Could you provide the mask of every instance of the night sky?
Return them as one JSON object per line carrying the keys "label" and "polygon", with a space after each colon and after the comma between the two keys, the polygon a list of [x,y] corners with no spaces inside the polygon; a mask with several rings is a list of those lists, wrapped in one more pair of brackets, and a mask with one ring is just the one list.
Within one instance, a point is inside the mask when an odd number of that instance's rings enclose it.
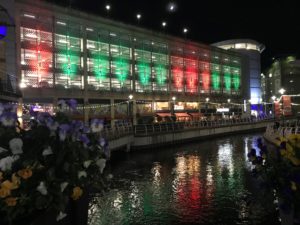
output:
{"label": "night sky", "polygon": [[[244,38],[248,38],[253,39],[266,45],[266,49],[262,56],[262,64],[263,68],[271,64],[273,57],[289,54],[293,54],[300,55],[300,8],[295,1],[281,1],[277,0],[268,5],[262,1],[236,1],[228,0],[224,1],[218,0],[176,0],[172,1],[162,0],[109,0],[105,1],[85,0],[47,0],[51,2],[57,2],[101,16],[110,18],[114,20],[136,25],[153,30],[159,31],[163,31],[171,35],[183,37],[183,26],[188,28],[187,38],[196,41],[208,44],[229,39]],[[175,11],[171,12],[167,9],[170,2],[174,2],[177,6]],[[111,4],[111,9],[108,16],[104,5]],[[142,17],[138,25],[136,17],[136,13],[141,13]],[[161,25],[163,20],[167,22],[167,26],[163,29]]]}

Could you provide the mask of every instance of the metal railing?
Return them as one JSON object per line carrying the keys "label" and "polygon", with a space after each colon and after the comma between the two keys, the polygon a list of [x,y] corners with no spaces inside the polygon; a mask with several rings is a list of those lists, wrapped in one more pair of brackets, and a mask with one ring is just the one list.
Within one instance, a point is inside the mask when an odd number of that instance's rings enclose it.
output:
{"label": "metal railing", "polygon": [[261,122],[266,121],[274,121],[274,119],[272,118],[268,118],[264,117],[266,118],[249,118],[233,119],[223,120],[193,121],[189,121],[170,123],[163,123],[147,124],[143,124],[134,126],[134,135],[137,136],[145,136],[157,133],[177,132],[181,131],[195,129],[199,129],[216,128],[220,127],[233,126],[243,124],[248,124]]}
{"label": "metal railing", "polygon": [[132,124],[118,124],[113,127],[109,126],[104,126],[103,130],[101,132],[101,136],[109,140],[111,140],[123,137],[128,135],[132,135],[133,133],[133,128]]}

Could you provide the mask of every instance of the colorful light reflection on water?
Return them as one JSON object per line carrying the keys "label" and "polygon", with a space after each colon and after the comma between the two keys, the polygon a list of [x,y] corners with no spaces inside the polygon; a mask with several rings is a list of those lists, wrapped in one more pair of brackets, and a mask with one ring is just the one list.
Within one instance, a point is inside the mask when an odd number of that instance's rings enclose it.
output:
{"label": "colorful light reflection on water", "polygon": [[252,135],[243,135],[239,136],[221,138],[203,142],[162,149],[156,149],[152,151],[134,152],[128,154],[126,159],[117,158],[113,160],[110,172],[115,175],[114,182],[115,188],[101,196],[96,196],[90,206],[89,219],[89,225],[101,225],[112,224],[116,225],[147,224],[231,224],[279,224],[271,197],[260,192],[249,172],[250,167],[246,157],[248,150],[254,146],[254,142],[260,136]]}

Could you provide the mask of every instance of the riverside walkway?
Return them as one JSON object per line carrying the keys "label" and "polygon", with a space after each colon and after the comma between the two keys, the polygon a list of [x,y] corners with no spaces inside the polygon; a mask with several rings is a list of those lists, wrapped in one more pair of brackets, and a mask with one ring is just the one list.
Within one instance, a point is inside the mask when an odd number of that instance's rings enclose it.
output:
{"label": "riverside walkway", "polygon": [[197,140],[201,140],[201,139],[229,134],[259,130],[265,130],[267,126],[274,124],[274,118],[243,118],[245,119],[225,120],[203,121],[190,121],[170,123],[164,123],[144,124],[132,126],[131,124],[119,124],[113,128],[105,127],[102,132],[102,135],[108,139],[109,143],[109,150],[114,151],[120,149],[125,149],[128,151],[131,149],[152,148],[152,147],[165,145],[185,142],[186,141]]}

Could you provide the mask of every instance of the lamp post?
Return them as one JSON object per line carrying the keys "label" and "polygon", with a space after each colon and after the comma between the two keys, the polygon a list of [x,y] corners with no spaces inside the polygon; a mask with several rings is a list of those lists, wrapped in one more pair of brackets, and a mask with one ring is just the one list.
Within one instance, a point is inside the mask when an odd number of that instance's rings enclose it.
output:
{"label": "lamp post", "polygon": [[205,114],[207,114],[208,108],[208,103],[210,99],[208,97],[204,100],[206,101],[205,110]]}
{"label": "lamp post", "polygon": [[[282,126],[284,126],[284,109],[283,100],[283,96],[286,90],[282,88],[278,91],[281,95],[282,102],[281,107],[281,112],[282,122]],[[283,137],[284,135],[284,130],[283,132]]]}
{"label": "lamp post", "polygon": [[171,117],[173,121],[174,123],[175,121],[175,117],[174,119],[175,115],[175,105],[176,97],[174,96],[172,97],[171,112]]}
{"label": "lamp post", "polygon": [[141,17],[142,17],[140,13],[139,12],[136,16],[136,17],[138,21],[138,25],[140,22]]}
{"label": "lamp post", "polygon": [[132,119],[132,113],[133,115],[132,110],[132,102],[133,96],[131,93],[128,97],[129,101],[128,99],[128,116],[130,119],[131,121]]}
{"label": "lamp post", "polygon": [[272,96],[271,98],[273,102],[272,101],[272,106],[273,116],[275,120],[275,104],[276,96]]}
{"label": "lamp post", "polygon": [[109,16],[109,12],[111,8],[112,7],[108,4],[104,7],[106,8],[107,16],[108,18]]}
{"label": "lamp post", "polygon": [[188,29],[187,28],[183,28],[184,38],[186,38],[186,33],[187,35]]}

